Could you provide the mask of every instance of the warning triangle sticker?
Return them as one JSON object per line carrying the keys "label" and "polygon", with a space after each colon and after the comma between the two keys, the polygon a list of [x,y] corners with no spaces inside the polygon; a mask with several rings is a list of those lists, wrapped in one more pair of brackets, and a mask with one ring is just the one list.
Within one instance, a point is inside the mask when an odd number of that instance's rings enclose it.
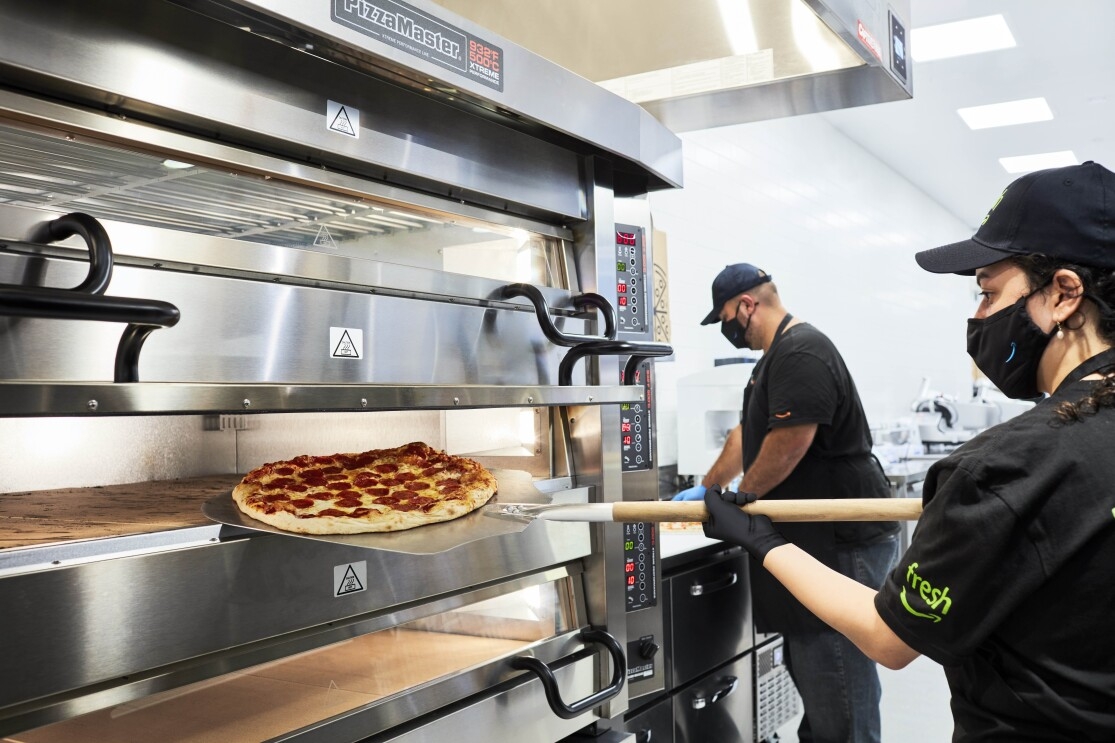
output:
{"label": "warning triangle sticker", "polygon": [[352,124],[349,116],[344,106],[340,106],[337,114],[329,125],[329,129],[341,133],[351,136],[356,137],[357,134]]}
{"label": "warning triangle sticker", "polygon": [[335,595],[340,596],[349,593],[363,591],[364,587],[357,576],[352,565],[349,565],[345,573],[340,582]]}
{"label": "warning triangle sticker", "polygon": [[333,357],[352,358],[360,358],[359,353],[352,340],[347,329],[342,334],[338,343],[332,354]]}
{"label": "warning triangle sticker", "polygon": [[317,231],[313,245],[316,247],[324,247],[334,249],[338,247],[331,235],[326,225],[322,223]]}

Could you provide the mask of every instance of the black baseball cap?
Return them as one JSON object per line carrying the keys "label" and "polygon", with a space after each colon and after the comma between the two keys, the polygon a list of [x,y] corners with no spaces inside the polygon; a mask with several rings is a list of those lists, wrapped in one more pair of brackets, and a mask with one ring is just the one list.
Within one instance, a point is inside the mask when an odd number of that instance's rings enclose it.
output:
{"label": "black baseball cap", "polygon": [[707,325],[719,321],[719,313],[727,301],[761,284],[771,281],[771,276],[760,269],[748,263],[740,263],[727,266],[717,275],[712,284],[712,293],[713,309],[700,324]]}
{"label": "black baseball cap", "polygon": [[977,269],[1016,255],[1040,254],[1092,267],[1115,268],[1115,174],[1091,160],[1079,165],[1031,172],[1013,181],[991,208],[975,235],[970,239],[917,253],[914,258],[922,268],[930,272],[973,275]]}

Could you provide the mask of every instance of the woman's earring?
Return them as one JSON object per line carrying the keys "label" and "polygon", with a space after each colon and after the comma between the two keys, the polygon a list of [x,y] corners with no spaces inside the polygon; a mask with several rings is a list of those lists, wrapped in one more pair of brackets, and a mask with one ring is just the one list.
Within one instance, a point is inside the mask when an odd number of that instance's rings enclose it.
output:
{"label": "woman's earring", "polygon": [[1056,336],[1058,340],[1063,340],[1065,336],[1060,322],[1057,322],[1056,325],[1057,330],[1056,331]]}

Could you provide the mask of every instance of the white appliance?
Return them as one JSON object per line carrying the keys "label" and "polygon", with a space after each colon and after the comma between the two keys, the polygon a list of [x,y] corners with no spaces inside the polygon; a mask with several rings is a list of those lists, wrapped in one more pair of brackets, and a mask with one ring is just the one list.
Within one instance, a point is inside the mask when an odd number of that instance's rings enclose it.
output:
{"label": "white appliance", "polygon": [[721,451],[727,435],[740,421],[743,392],[757,359],[742,359],[737,363],[728,363],[678,379],[678,476],[694,476],[698,481],[713,465]]}

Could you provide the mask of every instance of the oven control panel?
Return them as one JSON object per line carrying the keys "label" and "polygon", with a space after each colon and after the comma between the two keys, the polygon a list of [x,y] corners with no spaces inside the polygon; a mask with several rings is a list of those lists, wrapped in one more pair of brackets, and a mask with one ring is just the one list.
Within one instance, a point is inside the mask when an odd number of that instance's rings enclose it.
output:
{"label": "oven control panel", "polygon": [[647,288],[648,267],[647,263],[644,228],[619,224],[615,227],[616,281],[614,304],[617,311],[617,332],[642,334],[648,332],[650,312]]}
{"label": "oven control panel", "polygon": [[636,371],[635,384],[641,386],[643,390],[642,400],[629,403],[620,403],[621,472],[649,470],[652,465],[653,392],[652,379],[652,362],[646,360]]}
{"label": "oven control panel", "polygon": [[657,605],[657,572],[656,545],[657,531],[652,523],[624,523],[624,536],[625,604],[628,612],[650,607]]}

